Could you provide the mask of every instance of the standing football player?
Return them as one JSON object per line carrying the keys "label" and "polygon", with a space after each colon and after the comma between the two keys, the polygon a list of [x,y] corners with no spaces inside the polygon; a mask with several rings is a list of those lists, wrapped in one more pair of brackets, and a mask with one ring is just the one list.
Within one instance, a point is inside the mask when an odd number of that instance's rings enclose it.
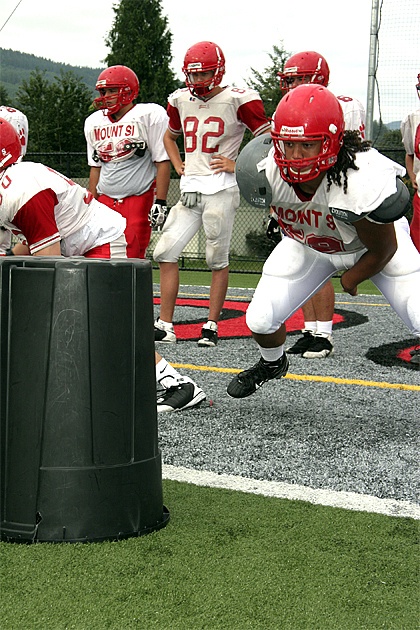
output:
{"label": "standing football player", "polygon": [[[332,332],[335,301],[335,293],[333,283],[329,280],[323,287],[302,306],[304,321],[303,335],[286,351],[291,354],[299,354],[306,358],[325,358],[333,355],[334,351]],[[284,95],[299,85],[309,83],[328,86],[330,73],[328,64],[325,58],[315,51],[304,51],[293,55],[285,63],[283,71],[278,73],[281,91]],[[365,127],[366,119],[365,110],[360,101],[351,97],[341,95],[337,97],[344,112],[345,129],[359,131],[361,138],[365,139]]]}
{"label": "standing football player", "polygon": [[[167,110],[169,117],[169,125],[164,137],[165,146],[176,172],[181,176],[180,185],[181,197],[179,202],[173,207],[163,228],[161,237],[154,251],[154,260],[159,263],[161,300],[160,314],[155,324],[155,340],[162,342],[176,342],[173,324],[173,317],[179,286],[178,260],[183,250],[203,225],[206,239],[206,262],[212,273],[211,280],[208,321],[204,324],[198,346],[214,347],[218,340],[218,325],[228,286],[230,244],[235,214],[240,202],[240,196],[235,176],[235,162],[246,128],[255,136],[268,132],[270,127],[260,95],[252,89],[226,86],[221,85],[225,70],[225,59],[221,48],[213,42],[204,41],[193,45],[186,52],[183,68],[187,87],[176,91],[169,96]],[[184,137],[185,162],[182,161],[177,141],[182,133]]]}
{"label": "standing football player", "polygon": [[[408,175],[414,190],[414,194],[412,206],[413,214],[410,224],[410,232],[413,242],[420,253],[420,108],[409,114],[401,124],[401,131],[402,139],[406,153],[405,160]],[[420,72],[417,78],[417,82],[416,89],[420,100]]]}
{"label": "standing football player", "polygon": [[88,161],[90,167],[89,190],[100,202],[117,211],[127,220],[126,234],[129,256],[133,258],[132,251],[139,248],[139,257],[144,258],[150,239],[152,226],[163,224],[167,211],[166,201],[170,178],[170,163],[163,144],[163,138],[168,119],[164,108],[154,103],[135,103],[140,88],[137,75],[127,66],[117,65],[106,69],[97,77],[96,88],[101,95],[93,101],[98,111],[88,117],[85,122],[84,131],[87,143]]}
{"label": "standing football player", "polygon": [[400,179],[406,169],[377,152],[354,131],[345,131],[343,111],[338,100],[326,87],[309,84],[296,87],[281,100],[274,115],[272,132],[273,146],[266,160],[265,173],[272,192],[272,206],[275,216],[287,238],[282,239],[265,262],[262,275],[246,313],[246,321],[259,348],[261,358],[254,366],[238,374],[228,385],[227,393],[236,399],[251,395],[268,380],[281,378],[287,374],[289,361],[284,351],[286,336],[285,322],[312,295],[338,271],[343,271],[340,280],[344,291],[355,297],[359,283],[370,278],[413,334],[420,338],[420,257],[405,226],[409,222],[404,217],[410,202],[408,190]]}
{"label": "standing football player", "polygon": [[[420,252],[420,108],[407,115],[405,120],[401,122],[401,131],[402,139],[406,153],[405,160],[407,172],[414,190],[414,194],[412,204],[413,215],[410,223],[410,235],[418,251]],[[420,345],[411,351],[411,362],[420,365]],[[417,83],[416,88],[418,96],[420,100],[420,72],[417,77]]]}

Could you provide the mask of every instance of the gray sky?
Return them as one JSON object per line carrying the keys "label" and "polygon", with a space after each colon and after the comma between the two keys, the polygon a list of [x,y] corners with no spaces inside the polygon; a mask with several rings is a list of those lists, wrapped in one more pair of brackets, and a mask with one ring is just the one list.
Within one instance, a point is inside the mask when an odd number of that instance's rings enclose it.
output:
{"label": "gray sky", "polygon": [[[178,77],[182,79],[181,68],[185,52],[190,45],[203,40],[215,41],[222,47],[226,58],[226,83],[244,84],[252,67],[261,72],[270,62],[268,55],[275,44],[282,45],[286,51],[293,53],[305,50],[315,50],[325,56],[330,66],[330,89],[337,94],[351,95],[366,104],[370,38],[371,0],[354,0],[345,8],[336,0],[306,0],[283,2],[276,0],[263,0],[261,13],[248,9],[243,0],[214,0],[210,3],[200,3],[193,0],[162,0],[163,13],[168,17],[169,27],[173,35],[173,68]],[[51,3],[51,0],[20,0],[2,0],[0,8],[0,28],[17,6],[12,16],[0,33],[0,47],[28,53],[73,65],[96,67],[101,66],[108,51],[103,40],[113,24],[113,0],[75,0]],[[415,77],[410,76],[409,97],[403,108],[408,112],[418,104],[414,89]],[[414,4],[418,0],[400,0],[399,7],[406,2]]]}

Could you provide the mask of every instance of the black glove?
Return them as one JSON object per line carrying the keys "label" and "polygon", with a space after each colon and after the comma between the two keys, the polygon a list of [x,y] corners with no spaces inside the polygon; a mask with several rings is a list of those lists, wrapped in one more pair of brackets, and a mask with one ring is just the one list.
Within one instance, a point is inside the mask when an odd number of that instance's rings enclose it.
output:
{"label": "black glove", "polygon": [[165,222],[168,215],[170,209],[166,206],[166,200],[156,199],[154,203],[149,212],[148,219],[149,217],[149,222],[152,228],[162,228]]}
{"label": "black glove", "polygon": [[282,240],[282,235],[280,227],[278,223],[275,219],[271,217],[268,222],[266,232],[266,236],[277,244],[278,243]]}

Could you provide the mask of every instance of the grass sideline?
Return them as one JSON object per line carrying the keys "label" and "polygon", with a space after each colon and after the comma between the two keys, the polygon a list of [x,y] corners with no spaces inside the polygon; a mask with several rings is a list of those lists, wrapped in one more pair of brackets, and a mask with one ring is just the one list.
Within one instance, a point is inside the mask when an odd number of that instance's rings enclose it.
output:
{"label": "grass sideline", "polygon": [[170,521],[164,529],[143,537],[117,542],[74,544],[69,543],[24,545],[0,543],[1,630],[128,630],[142,628],[149,630],[236,630],[240,628],[256,630],[380,630],[414,630],[418,628],[419,610],[416,543],[418,539],[418,524],[414,520],[312,505],[308,503],[266,497],[164,480],[164,503],[170,511]]}
{"label": "grass sideline", "polygon": [[[210,271],[180,271],[180,285],[206,286],[210,286],[211,279],[211,275]],[[261,274],[229,273],[229,288],[256,288]],[[359,284],[358,291],[359,295],[380,295],[379,291],[371,281],[368,280]],[[336,293],[344,293],[340,283],[339,278],[333,278],[332,280],[334,287]],[[156,285],[160,283],[160,277],[159,270],[153,268],[153,281]]]}

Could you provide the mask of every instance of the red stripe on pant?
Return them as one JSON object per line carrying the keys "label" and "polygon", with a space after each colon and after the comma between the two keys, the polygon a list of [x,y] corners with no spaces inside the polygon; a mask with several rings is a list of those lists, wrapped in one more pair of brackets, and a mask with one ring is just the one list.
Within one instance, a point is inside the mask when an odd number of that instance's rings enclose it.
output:
{"label": "red stripe on pant", "polygon": [[150,241],[151,233],[151,227],[149,223],[148,216],[149,211],[153,204],[155,193],[154,184],[151,189],[142,195],[129,197],[118,200],[112,198],[105,195],[98,195],[98,201],[118,212],[126,219],[127,223],[125,234],[127,245],[127,254],[129,258],[145,258],[146,251]]}

